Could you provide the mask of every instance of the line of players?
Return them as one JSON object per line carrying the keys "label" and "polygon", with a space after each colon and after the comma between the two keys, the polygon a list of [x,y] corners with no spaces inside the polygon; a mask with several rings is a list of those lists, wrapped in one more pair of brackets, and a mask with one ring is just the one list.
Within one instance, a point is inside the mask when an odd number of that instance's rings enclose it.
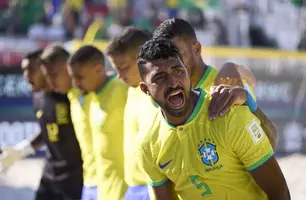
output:
{"label": "line of players", "polygon": [[117,72],[117,77],[104,71],[105,58],[103,53],[93,46],[83,46],[71,56],[63,47],[56,45],[49,46],[43,51],[32,52],[23,59],[22,66],[25,77],[32,87],[34,109],[42,130],[31,141],[25,140],[13,147],[3,149],[0,162],[3,169],[7,169],[18,159],[32,154],[44,144],[47,144],[46,163],[40,185],[36,193],[36,200],[78,199],[87,200],[95,199],[106,200],[193,199],[290,199],[287,185],[273,153],[277,132],[274,126],[263,113],[256,103],[252,88],[256,85],[255,77],[245,67],[226,62],[220,71],[204,63],[201,57],[201,46],[192,27],[182,19],[175,18],[164,21],[155,31],[153,37],[146,32],[133,27],[127,27],[117,36],[112,39],[105,52],[112,66]]}

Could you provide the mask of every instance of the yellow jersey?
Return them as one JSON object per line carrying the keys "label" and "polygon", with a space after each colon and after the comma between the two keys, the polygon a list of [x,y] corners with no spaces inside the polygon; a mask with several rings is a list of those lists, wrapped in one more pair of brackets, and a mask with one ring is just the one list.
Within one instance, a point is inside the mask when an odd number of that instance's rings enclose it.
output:
{"label": "yellow jersey", "polygon": [[210,86],[211,88],[214,84],[215,79],[217,76],[219,71],[217,71],[219,70],[210,66],[209,67],[208,65],[206,70],[199,81],[197,83],[194,88],[201,88],[207,92],[208,94],[210,91]]}
{"label": "yellow jersey", "polygon": [[266,195],[255,182],[249,172],[259,167],[269,159],[274,153],[268,139],[260,125],[260,121],[249,111],[248,107],[242,106],[236,106],[231,109],[227,115],[218,118],[214,120],[209,120],[207,112],[211,97],[206,95],[205,91],[199,89],[200,93],[197,103],[192,113],[187,121],[183,125],[175,127],[167,123],[160,111],[156,116],[148,134],[139,134],[139,147],[137,155],[141,166],[146,172],[149,185],[156,187],[160,186],[170,179],[174,184],[174,188],[181,199],[194,200],[201,199],[217,200],[221,199],[236,200],[256,200],[260,199],[264,200],[268,199]]}
{"label": "yellow jersey", "polygon": [[149,127],[153,119],[154,114],[157,110],[155,105],[152,99],[141,91],[140,87],[135,88],[130,86],[128,93],[127,101],[124,114],[124,154],[125,158],[124,160],[126,173],[125,174],[125,179],[126,183],[130,186],[134,186],[145,185],[147,184],[144,172],[139,168],[137,159],[135,155],[136,151],[137,142],[137,136],[139,132],[147,127]]}
{"label": "yellow jersey", "polygon": [[102,200],[119,200],[123,199],[127,188],[127,186],[124,180],[123,131],[123,117],[127,96],[128,86],[113,76],[107,81],[102,89],[94,95],[90,103],[89,119],[93,136],[94,149],[97,167],[97,173],[98,197]]}
{"label": "yellow jersey", "polygon": [[84,185],[88,187],[92,187],[97,185],[96,172],[96,166],[95,157],[93,151],[92,134],[91,127],[89,123],[89,106],[93,95],[89,94],[90,95],[83,96],[78,89],[74,88],[68,92],[68,97],[70,101],[71,111],[71,116],[74,127],[75,132],[80,146],[83,163],[83,177]]}

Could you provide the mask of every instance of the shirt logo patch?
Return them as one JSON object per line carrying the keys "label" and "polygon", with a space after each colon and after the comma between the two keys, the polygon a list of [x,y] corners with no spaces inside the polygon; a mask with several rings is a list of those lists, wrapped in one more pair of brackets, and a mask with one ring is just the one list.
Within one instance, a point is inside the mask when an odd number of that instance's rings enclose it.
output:
{"label": "shirt logo patch", "polygon": [[248,124],[246,128],[252,139],[254,144],[258,144],[260,142],[264,139],[265,135],[261,127],[258,122],[255,119],[253,120]]}
{"label": "shirt logo patch", "polygon": [[200,142],[202,143],[199,148],[198,150],[200,154],[202,162],[206,165],[211,166],[212,166],[218,162],[219,158],[216,147],[217,146],[209,142]]}
{"label": "shirt logo patch", "polygon": [[68,105],[63,103],[57,103],[55,107],[56,107],[56,118],[57,124],[61,125],[62,124],[68,124],[69,122],[69,114]]}
{"label": "shirt logo patch", "polygon": [[173,161],[171,160],[163,164],[159,163],[159,167],[162,169],[163,169],[169,164]]}

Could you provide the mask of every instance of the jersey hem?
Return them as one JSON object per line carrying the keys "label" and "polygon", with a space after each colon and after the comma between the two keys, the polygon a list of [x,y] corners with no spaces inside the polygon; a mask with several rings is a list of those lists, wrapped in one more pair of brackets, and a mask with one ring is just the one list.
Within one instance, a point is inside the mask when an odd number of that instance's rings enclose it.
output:
{"label": "jersey hem", "polygon": [[253,171],[257,169],[257,168],[261,166],[265,163],[274,155],[274,151],[272,150],[271,149],[268,153],[259,160],[253,164],[251,165],[247,168],[249,172],[250,171]]}
{"label": "jersey hem", "polygon": [[168,178],[165,179],[161,181],[157,182],[155,182],[149,181],[148,184],[149,185],[153,187],[159,187],[165,184],[168,180]]}

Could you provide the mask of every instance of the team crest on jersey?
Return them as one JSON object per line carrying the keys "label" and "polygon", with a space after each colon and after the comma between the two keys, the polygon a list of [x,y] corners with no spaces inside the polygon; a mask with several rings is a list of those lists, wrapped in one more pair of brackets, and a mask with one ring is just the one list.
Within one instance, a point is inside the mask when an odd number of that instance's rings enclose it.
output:
{"label": "team crest on jersey", "polygon": [[219,158],[217,151],[216,145],[213,144],[213,141],[209,140],[211,139],[206,140],[205,138],[204,143],[202,140],[200,146],[198,149],[199,152],[201,157],[202,162],[206,165],[211,166],[212,166],[218,162]]}

